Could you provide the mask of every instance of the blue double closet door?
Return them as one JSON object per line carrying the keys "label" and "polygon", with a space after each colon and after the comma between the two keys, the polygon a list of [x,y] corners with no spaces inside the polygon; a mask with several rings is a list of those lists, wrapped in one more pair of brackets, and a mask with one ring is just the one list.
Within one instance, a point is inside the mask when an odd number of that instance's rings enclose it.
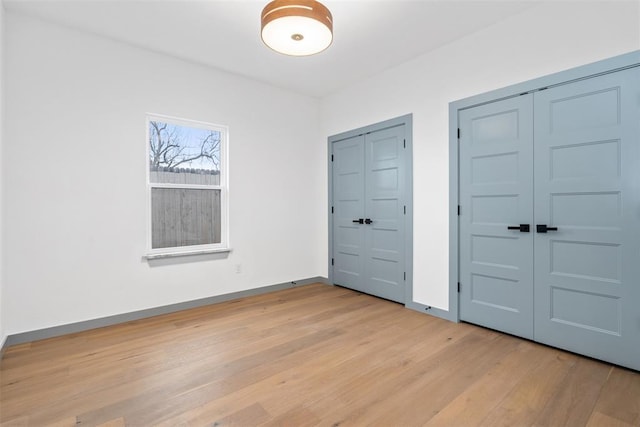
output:
{"label": "blue double closet door", "polygon": [[459,198],[462,209],[459,219],[460,301],[460,319],[561,348],[635,369],[640,371],[640,67],[635,67],[561,85],[459,111]]}
{"label": "blue double closet door", "polygon": [[331,141],[332,211],[332,273],[333,283],[401,303],[405,302],[406,229],[407,167],[408,160],[405,123],[390,126],[374,125],[371,131]]}

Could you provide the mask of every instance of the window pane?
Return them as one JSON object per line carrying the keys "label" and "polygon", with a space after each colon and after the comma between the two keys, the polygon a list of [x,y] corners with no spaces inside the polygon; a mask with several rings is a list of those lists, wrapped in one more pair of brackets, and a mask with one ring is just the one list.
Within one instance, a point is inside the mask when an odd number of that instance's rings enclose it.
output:
{"label": "window pane", "polygon": [[179,125],[157,121],[149,121],[149,153],[150,183],[170,183],[216,185],[220,185],[220,152],[222,135],[221,131]]}
{"label": "window pane", "polygon": [[152,249],[221,243],[221,220],[220,190],[208,189],[186,189],[164,188],[152,188],[151,202],[152,212]]}

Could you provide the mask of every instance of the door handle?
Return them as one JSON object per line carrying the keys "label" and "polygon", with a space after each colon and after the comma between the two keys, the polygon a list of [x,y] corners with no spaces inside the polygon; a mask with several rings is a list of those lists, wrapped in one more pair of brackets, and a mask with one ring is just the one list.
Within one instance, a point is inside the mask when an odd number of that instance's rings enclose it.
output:
{"label": "door handle", "polygon": [[521,232],[530,232],[530,225],[528,224],[521,224],[518,226],[508,226],[507,228],[510,230],[518,230]]}
{"label": "door handle", "polygon": [[365,225],[366,224],[371,224],[373,221],[371,219],[367,218],[364,220]]}
{"label": "door handle", "polygon": [[364,219],[362,218],[358,218],[360,219],[356,219],[351,222],[356,223],[362,224],[364,223]]}
{"label": "door handle", "polygon": [[547,233],[547,231],[556,231],[559,229],[556,227],[549,227],[545,224],[539,224],[537,225],[536,226],[536,231],[539,233]]}

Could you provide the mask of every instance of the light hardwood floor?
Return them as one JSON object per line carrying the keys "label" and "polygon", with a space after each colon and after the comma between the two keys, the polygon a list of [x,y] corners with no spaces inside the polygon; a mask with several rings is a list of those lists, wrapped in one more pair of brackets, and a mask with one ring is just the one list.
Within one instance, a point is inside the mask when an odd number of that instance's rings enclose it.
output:
{"label": "light hardwood floor", "polygon": [[8,348],[0,365],[0,425],[61,426],[206,426],[339,426],[640,426],[640,373],[610,365],[468,324],[455,324],[406,309],[399,305],[338,287],[316,284],[12,347]]}

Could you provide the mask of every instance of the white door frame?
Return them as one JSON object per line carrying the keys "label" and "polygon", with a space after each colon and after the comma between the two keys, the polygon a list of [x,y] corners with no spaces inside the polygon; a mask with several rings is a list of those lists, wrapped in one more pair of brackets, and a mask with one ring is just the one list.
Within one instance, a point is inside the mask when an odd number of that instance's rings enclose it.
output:
{"label": "white door frame", "polygon": [[466,284],[460,283],[459,266],[459,223],[458,218],[460,205],[459,194],[459,160],[458,131],[459,127],[458,114],[461,110],[503,99],[514,97],[522,94],[535,92],[540,90],[621,70],[640,66],[640,49],[629,53],[535,79],[459,100],[449,103],[449,225],[449,309],[443,317],[456,322],[460,321],[458,288]]}

